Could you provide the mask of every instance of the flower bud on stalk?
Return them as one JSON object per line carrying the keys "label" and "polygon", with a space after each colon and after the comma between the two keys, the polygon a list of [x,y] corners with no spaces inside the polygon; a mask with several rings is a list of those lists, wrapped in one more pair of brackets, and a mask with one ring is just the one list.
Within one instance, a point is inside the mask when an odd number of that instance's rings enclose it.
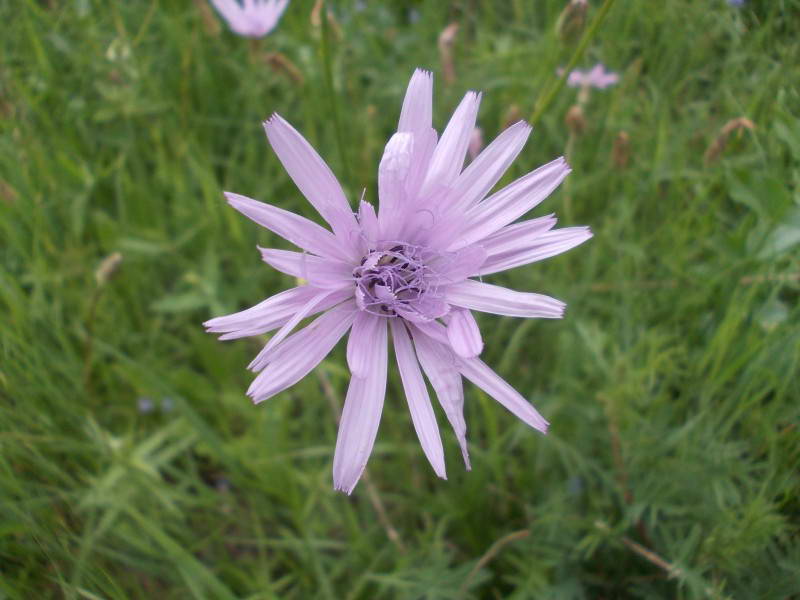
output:
{"label": "flower bud on stalk", "polygon": [[612,159],[615,167],[621,170],[625,169],[628,165],[630,157],[630,136],[624,131],[620,131],[614,140],[612,151]]}
{"label": "flower bud on stalk", "polygon": [[455,38],[459,27],[458,23],[455,22],[448,25],[440,34],[438,40],[438,45],[442,70],[444,80],[447,85],[452,85],[456,80],[456,75],[452,50]]}
{"label": "flower bud on stalk", "polygon": [[586,120],[582,109],[579,104],[574,104],[567,112],[565,118],[565,122],[572,135],[581,135],[586,129]]}
{"label": "flower bud on stalk", "polygon": [[569,43],[576,41],[581,35],[585,29],[588,4],[588,0],[570,0],[566,7],[562,11],[556,23],[556,33],[562,42]]}

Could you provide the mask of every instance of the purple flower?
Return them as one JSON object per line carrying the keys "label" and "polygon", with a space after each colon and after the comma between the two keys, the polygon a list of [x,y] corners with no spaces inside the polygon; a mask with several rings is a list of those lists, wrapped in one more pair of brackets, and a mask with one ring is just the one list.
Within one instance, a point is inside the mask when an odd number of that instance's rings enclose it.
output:
{"label": "purple flower", "polygon": [[[425,453],[438,477],[446,477],[442,443],[423,374],[427,377],[457,437],[468,469],[462,376],[467,378],[530,426],[545,433],[548,423],[528,402],[478,358],[484,344],[471,310],[509,316],[561,318],[565,304],[541,294],[518,292],[474,279],[551,257],[580,244],[592,235],[587,227],[553,229],[557,219],[552,215],[511,224],[545,199],[571,171],[562,157],[554,160],[492,194],[488,194],[521,151],[532,129],[522,121],[508,128],[462,171],[481,97],[479,93],[467,92],[440,138],[432,127],[432,75],[418,69],[411,79],[402,108],[398,130],[387,143],[378,171],[379,213],[363,199],[355,216],[333,172],[301,135],[281,117],[275,114],[264,124],[269,141],[293,181],[330,226],[329,230],[291,212],[232,193],[225,193],[230,204],[246,216],[301,248],[302,252],[260,248],[262,259],[278,270],[309,282],[274,296],[249,309],[205,322],[207,329],[227,340],[277,331],[249,367],[259,373],[247,392],[258,404],[293,385],[311,371],[349,330],[346,358],[352,375],[344,406],[333,463],[334,487],[350,494],[362,474],[376,438],[386,390],[389,330],[413,424]],[[300,331],[291,333],[303,319],[322,313]]]}
{"label": "purple flower", "polygon": [[593,87],[599,89],[604,89],[619,82],[619,76],[617,73],[605,71],[605,68],[600,62],[588,71],[583,71],[576,69],[570,72],[567,81],[567,85],[571,87]]}
{"label": "purple flower", "polygon": [[236,0],[210,0],[220,14],[228,23],[231,29],[240,36],[259,38],[268,34],[276,25],[287,5],[289,0],[242,0],[241,4]]}

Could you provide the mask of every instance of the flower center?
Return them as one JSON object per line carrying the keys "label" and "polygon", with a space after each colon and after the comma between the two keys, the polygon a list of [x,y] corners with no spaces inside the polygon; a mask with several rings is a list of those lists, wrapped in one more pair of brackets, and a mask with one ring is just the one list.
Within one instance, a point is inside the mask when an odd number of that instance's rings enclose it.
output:
{"label": "flower center", "polygon": [[406,244],[396,244],[385,250],[372,250],[362,260],[360,266],[355,268],[353,273],[356,289],[355,298],[360,309],[382,317],[395,317],[413,311],[430,287],[430,269],[423,263],[421,248]]}

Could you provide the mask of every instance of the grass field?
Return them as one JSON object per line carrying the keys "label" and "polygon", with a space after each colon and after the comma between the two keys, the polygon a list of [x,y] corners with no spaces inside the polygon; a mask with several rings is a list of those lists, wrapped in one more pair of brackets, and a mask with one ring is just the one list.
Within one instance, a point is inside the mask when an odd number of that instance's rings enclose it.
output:
{"label": "grass field", "polygon": [[[264,340],[220,342],[203,331],[202,321],[252,305],[294,283],[261,262],[255,245],[275,245],[278,239],[229,208],[220,192],[229,189],[317,219],[267,145],[260,122],[276,110],[303,132],[336,172],[350,199],[375,198],[377,163],[396,124],[407,80],[417,66],[435,71],[434,123],[440,130],[467,89],[485,92],[478,123],[491,141],[514,111],[528,118],[577,48],[554,34],[563,1],[331,2],[335,23],[312,25],[312,0],[293,0],[275,32],[257,42],[235,36],[201,0],[102,2],[95,0],[0,0],[0,283],[0,598],[162,599],[585,598],[796,598],[800,590],[800,308],[800,41],[800,1],[751,0],[739,9],[722,0],[616,1],[577,64],[585,68],[601,61],[622,76],[619,85],[592,94],[584,109],[586,131],[572,137],[563,120],[577,93],[565,86],[547,104],[506,182],[566,152],[574,173],[535,213],[557,212],[561,225],[590,225],[596,237],[568,254],[492,277],[497,284],[554,295],[570,305],[561,322],[479,316],[486,344],[483,356],[552,422],[547,437],[531,430],[473,386],[467,385],[466,414],[473,470],[464,472],[456,440],[440,414],[450,479],[437,480],[418,445],[397,373],[391,368],[386,408],[367,474],[351,497],[333,491],[331,473],[337,417],[349,378],[342,345],[298,386],[255,408],[244,394],[252,376],[245,368]],[[452,46],[456,81],[445,84],[436,38],[453,21],[460,25]],[[725,124],[742,116],[755,124],[732,132],[723,148],[713,146]],[[630,142],[627,165],[613,158],[613,143],[624,130]],[[104,259],[118,252],[123,260],[112,278],[95,276]]]}

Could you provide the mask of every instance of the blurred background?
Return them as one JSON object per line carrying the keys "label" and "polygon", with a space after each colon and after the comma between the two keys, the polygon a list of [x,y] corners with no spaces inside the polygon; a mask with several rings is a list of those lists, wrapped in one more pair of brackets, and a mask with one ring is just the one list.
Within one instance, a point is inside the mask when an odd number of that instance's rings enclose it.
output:
{"label": "blurred background", "polygon": [[[273,32],[257,40],[237,36],[206,1],[3,0],[0,8],[0,297],[0,598],[331,599],[414,598],[796,598],[800,590],[799,407],[800,173],[800,1],[616,1],[603,20],[599,0],[573,14],[566,0],[346,1],[292,0]],[[228,207],[220,192],[227,189],[318,219],[267,145],[260,122],[276,110],[296,126],[329,162],[354,204],[363,191],[375,201],[377,166],[384,144],[395,129],[406,84],[415,66],[435,72],[434,124],[440,131],[467,89],[485,92],[478,123],[487,144],[509,123],[535,115],[533,136],[503,182],[565,153],[574,172],[535,214],[557,213],[561,225],[590,225],[596,237],[568,254],[492,277],[492,282],[555,296],[569,303],[566,319],[550,322],[479,315],[487,346],[482,356],[552,422],[547,437],[530,429],[469,384],[465,412],[473,471],[464,471],[455,439],[440,412],[449,480],[437,480],[418,445],[396,372],[391,369],[386,407],[367,475],[351,497],[333,491],[330,477],[337,417],[349,377],[342,345],[302,382],[257,408],[243,395],[252,376],[245,368],[265,340],[222,342],[203,332],[202,321],[250,306],[294,283],[262,263],[255,246],[281,242]],[[575,57],[578,69],[603,63],[620,81],[603,90],[559,87],[556,73]]]}

